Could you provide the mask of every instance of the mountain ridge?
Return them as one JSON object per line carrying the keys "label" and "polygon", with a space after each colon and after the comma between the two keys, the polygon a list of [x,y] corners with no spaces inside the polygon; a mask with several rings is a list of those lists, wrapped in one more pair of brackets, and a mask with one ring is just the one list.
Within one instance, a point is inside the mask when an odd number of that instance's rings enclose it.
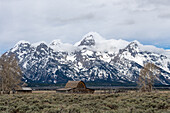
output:
{"label": "mountain ridge", "polygon": [[[141,44],[137,41],[130,42],[123,40],[117,40],[113,39],[107,40],[95,32],[90,32],[84,36],[81,40],[73,45],[67,43],[63,43],[59,40],[52,41],[50,44],[43,42],[32,44],[26,41],[21,41],[16,44],[12,49],[7,52],[7,54],[11,53],[15,53],[19,61],[20,66],[23,72],[23,77],[26,82],[30,81],[32,82],[53,83],[64,82],[70,80],[96,81],[104,80],[105,81],[119,82],[123,83],[132,82],[132,83],[136,82],[139,75],[140,70],[143,66],[144,63],[150,62],[156,64],[161,70],[161,75],[157,78],[156,82],[160,84],[170,84],[170,58],[160,53],[166,53],[165,50],[157,48],[153,46],[146,46]],[[145,51],[150,50],[152,51]]]}

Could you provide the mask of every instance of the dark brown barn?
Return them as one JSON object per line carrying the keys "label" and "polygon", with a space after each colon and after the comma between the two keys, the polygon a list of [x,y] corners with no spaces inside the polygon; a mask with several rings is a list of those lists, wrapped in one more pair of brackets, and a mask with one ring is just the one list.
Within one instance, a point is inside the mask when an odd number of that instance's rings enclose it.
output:
{"label": "dark brown barn", "polygon": [[29,87],[22,87],[19,89],[17,89],[15,93],[18,93],[16,94],[21,93],[32,93],[32,89]]}
{"label": "dark brown barn", "polygon": [[65,86],[65,88],[58,89],[56,90],[57,92],[70,93],[94,93],[94,89],[90,89],[86,87],[85,83],[82,81],[68,81]]}

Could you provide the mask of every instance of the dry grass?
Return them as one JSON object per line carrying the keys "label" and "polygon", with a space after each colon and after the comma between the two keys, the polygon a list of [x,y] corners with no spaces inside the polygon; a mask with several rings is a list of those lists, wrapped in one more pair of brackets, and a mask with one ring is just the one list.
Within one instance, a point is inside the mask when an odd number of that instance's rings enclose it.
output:
{"label": "dry grass", "polygon": [[8,113],[6,112],[13,113],[160,113],[164,112],[165,113],[169,113],[170,111],[170,94],[169,92],[163,93],[165,92],[142,93],[130,92],[126,93],[106,94],[65,94],[57,93],[37,92],[32,94],[24,94],[4,95],[0,95],[0,112],[3,113]]}
{"label": "dry grass", "polygon": [[32,93],[40,94],[45,93],[56,93],[56,91],[52,90],[51,91],[45,90],[42,90],[38,91],[32,91]]}

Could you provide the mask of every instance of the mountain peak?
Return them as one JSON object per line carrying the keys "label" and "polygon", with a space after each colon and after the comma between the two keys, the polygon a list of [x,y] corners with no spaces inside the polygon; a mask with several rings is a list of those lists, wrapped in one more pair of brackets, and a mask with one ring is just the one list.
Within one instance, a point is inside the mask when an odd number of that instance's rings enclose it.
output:
{"label": "mountain peak", "polygon": [[62,44],[61,40],[57,39],[55,40],[54,40],[49,44],[53,46],[56,45],[61,45]]}
{"label": "mountain peak", "polygon": [[30,42],[23,40],[19,41],[19,42],[15,44],[14,48],[11,49],[12,53],[13,52],[19,48],[26,48],[30,46]]}
{"label": "mountain peak", "polygon": [[99,33],[95,32],[91,32],[87,33],[86,35],[84,35],[83,39],[87,37],[92,36],[95,41],[101,40],[105,40],[104,39]]}
{"label": "mountain peak", "polygon": [[19,41],[18,44],[17,42],[15,46],[21,45],[24,44],[30,44],[30,42],[23,40]]}
{"label": "mountain peak", "polygon": [[87,34],[83,36],[82,40],[76,43],[75,45],[78,46],[95,46],[96,42],[103,40],[105,39],[96,32],[90,32],[88,33]]}
{"label": "mountain peak", "polygon": [[123,49],[120,50],[120,54],[124,53],[124,51],[126,55],[127,51],[129,53],[134,57],[138,54],[139,50],[139,46],[138,46],[137,42],[132,42],[128,45],[127,46],[127,47]]}
{"label": "mountain peak", "polygon": [[133,54],[134,57],[136,53],[137,54],[139,51],[139,44],[138,46],[137,42],[132,42],[124,49],[130,52],[132,54]]}
{"label": "mountain peak", "polygon": [[79,46],[94,46],[95,45],[95,41],[93,37],[93,35],[90,35],[86,37],[80,42]]}
{"label": "mountain peak", "polygon": [[33,47],[36,47],[43,44],[44,45],[48,45],[45,41],[41,41],[39,42],[38,42],[31,44]]}
{"label": "mountain peak", "polygon": [[137,42],[131,42],[127,47],[127,48],[132,49],[138,49],[138,45]]}

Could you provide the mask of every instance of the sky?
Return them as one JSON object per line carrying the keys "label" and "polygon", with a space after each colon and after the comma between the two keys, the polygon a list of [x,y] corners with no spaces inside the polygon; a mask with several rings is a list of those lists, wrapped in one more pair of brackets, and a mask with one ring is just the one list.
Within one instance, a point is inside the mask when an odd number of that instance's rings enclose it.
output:
{"label": "sky", "polygon": [[69,43],[73,44],[81,40],[84,35],[91,31],[99,33],[102,36],[107,39],[121,39],[129,41],[138,40],[141,44],[153,45],[157,47],[166,49],[170,49],[170,0],[0,0],[0,54],[1,54],[13,47],[17,42],[21,40],[25,40],[33,43],[43,41],[50,43],[52,40],[59,39],[63,42]]}

